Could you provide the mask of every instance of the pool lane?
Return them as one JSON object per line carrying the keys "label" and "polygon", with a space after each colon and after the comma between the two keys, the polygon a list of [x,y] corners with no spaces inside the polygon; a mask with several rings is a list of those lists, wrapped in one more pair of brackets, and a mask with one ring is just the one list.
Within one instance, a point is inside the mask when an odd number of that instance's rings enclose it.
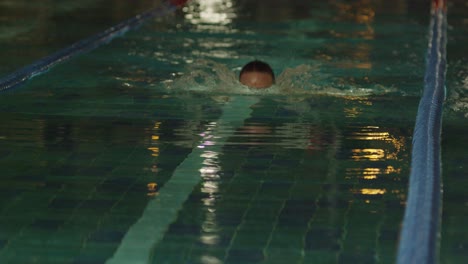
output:
{"label": "pool lane", "polygon": [[162,6],[149,10],[130,19],[113,26],[102,32],[73,44],[20,69],[0,79],[0,92],[14,88],[22,84],[30,79],[47,71],[53,67],[70,59],[78,55],[88,52],[108,43],[117,37],[121,36],[130,30],[134,29],[151,19],[157,17],[161,17],[174,11],[188,1],[174,0],[163,1]]}
{"label": "pool lane", "polygon": [[[171,224],[177,219],[178,213],[196,185],[202,181],[201,173],[204,166],[204,160],[210,156],[210,153],[220,153],[226,140],[235,132],[237,127],[243,125],[245,119],[249,118],[252,111],[251,107],[259,100],[255,97],[233,96],[223,107],[223,113],[217,122],[210,123],[201,135],[202,138],[200,144],[194,148],[184,161],[176,168],[170,179],[166,182],[156,198],[150,201],[146,207],[142,215],[128,231],[125,235],[119,247],[112,258],[105,263],[109,264],[142,263],[149,263],[153,247],[161,240]],[[230,133],[220,134],[220,131],[230,131]],[[226,126],[231,127],[231,129],[225,129]]]}

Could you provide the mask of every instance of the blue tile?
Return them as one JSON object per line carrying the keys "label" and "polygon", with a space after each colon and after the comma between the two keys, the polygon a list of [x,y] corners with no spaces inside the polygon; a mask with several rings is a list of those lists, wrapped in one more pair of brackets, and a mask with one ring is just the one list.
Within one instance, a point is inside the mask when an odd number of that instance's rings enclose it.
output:
{"label": "blue tile", "polygon": [[316,208],[314,201],[302,200],[288,200],[285,205],[285,206],[281,212],[279,218],[279,224],[299,224],[306,225],[315,212]]}
{"label": "blue tile", "polygon": [[190,235],[199,235],[201,231],[200,226],[198,225],[190,225],[177,223],[173,223],[175,224],[170,225],[169,229],[167,233],[170,234]]}
{"label": "blue tile", "polygon": [[126,190],[135,182],[134,178],[125,177],[122,177],[118,178],[111,178],[106,180],[96,188],[99,191],[105,191],[120,192]]}
{"label": "blue tile", "polygon": [[70,199],[60,198],[56,198],[49,204],[49,208],[60,209],[72,209],[76,207],[81,201],[79,200]]}
{"label": "blue tile", "polygon": [[63,225],[64,221],[62,220],[43,219],[36,219],[31,225],[31,227],[40,229],[48,231],[52,231],[57,230],[59,226]]}
{"label": "blue tile", "polygon": [[0,159],[8,156],[9,154],[10,156],[11,151],[9,150],[0,150]]}
{"label": "blue tile", "polygon": [[[117,201],[111,200],[105,200],[94,199],[90,200],[86,200],[80,207],[80,209],[92,209],[101,211],[110,209]],[[115,198],[118,199],[118,197]]]}
{"label": "blue tile", "polygon": [[8,241],[9,240],[6,240],[0,239],[0,250],[4,248]]}
{"label": "blue tile", "polygon": [[258,249],[233,249],[228,252],[228,256],[226,262],[227,263],[258,263],[262,262],[265,258],[265,257],[261,249],[260,248]]}
{"label": "blue tile", "polygon": [[91,235],[89,241],[103,243],[119,243],[122,239],[125,234],[124,232],[111,230],[99,230],[92,234]]}
{"label": "blue tile", "polygon": [[6,189],[0,189],[0,200],[3,201],[10,199],[10,200],[13,199],[23,193],[25,191],[20,190]]}
{"label": "blue tile", "polygon": [[367,251],[360,252],[346,253],[340,254],[338,261],[339,264],[357,263],[364,264],[371,264],[378,263],[375,252],[369,250]]}
{"label": "blue tile", "polygon": [[305,250],[323,250],[336,251],[340,250],[339,240],[341,236],[341,230],[339,229],[323,228],[325,229],[314,229],[307,232],[305,239]]}
{"label": "blue tile", "polygon": [[103,264],[106,262],[106,258],[100,257],[91,256],[85,255],[81,255],[83,256],[79,256],[71,263],[76,264]]}
{"label": "blue tile", "polygon": [[70,165],[61,165],[63,166],[54,167],[50,169],[49,174],[52,176],[63,176],[74,175],[79,169],[79,167],[78,166]]}
{"label": "blue tile", "polygon": [[94,175],[98,176],[102,176],[107,174],[111,172],[114,168],[113,166],[94,166],[90,167],[84,168],[80,170],[80,174],[88,176],[94,176]]}

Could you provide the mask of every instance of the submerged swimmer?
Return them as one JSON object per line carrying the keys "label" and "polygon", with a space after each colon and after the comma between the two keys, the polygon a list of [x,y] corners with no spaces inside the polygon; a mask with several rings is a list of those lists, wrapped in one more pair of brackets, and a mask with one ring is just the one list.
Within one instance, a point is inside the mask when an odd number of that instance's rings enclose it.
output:
{"label": "submerged swimmer", "polygon": [[242,84],[252,88],[256,88],[261,89],[268,88],[275,83],[275,77],[273,71],[270,66],[266,63],[261,61],[256,60],[251,62],[250,62],[243,67],[241,71],[239,76],[239,80]]}

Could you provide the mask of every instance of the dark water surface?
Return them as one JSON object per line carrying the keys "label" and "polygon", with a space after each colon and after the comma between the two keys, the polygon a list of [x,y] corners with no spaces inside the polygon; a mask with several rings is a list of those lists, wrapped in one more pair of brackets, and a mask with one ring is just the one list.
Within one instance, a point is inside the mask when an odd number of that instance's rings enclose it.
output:
{"label": "dark water surface", "polygon": [[[135,254],[151,263],[394,263],[407,189],[413,127],[423,80],[429,11],[426,1],[265,1],[213,1],[192,1],[186,8],[164,19],[157,19],[101,48],[63,64],[19,87],[0,95],[0,263],[104,263],[114,256],[111,263],[127,263]],[[5,1],[0,4],[0,58],[0,73],[4,75],[47,54],[106,28],[157,4],[150,1],[42,1],[31,3],[24,1]],[[449,1],[448,64],[447,80],[448,98],[444,114],[442,145],[444,193],[441,244],[441,263],[465,263],[468,259],[468,242],[467,154],[467,37],[466,4],[462,1]],[[238,85],[233,80],[243,64],[255,58],[269,62],[281,81],[271,92],[259,94]]]}

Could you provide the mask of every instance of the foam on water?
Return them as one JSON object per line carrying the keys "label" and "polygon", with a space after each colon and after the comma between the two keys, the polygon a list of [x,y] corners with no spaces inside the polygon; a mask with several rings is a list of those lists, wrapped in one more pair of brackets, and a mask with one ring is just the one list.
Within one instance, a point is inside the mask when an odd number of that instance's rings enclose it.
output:
{"label": "foam on water", "polygon": [[[173,79],[164,81],[164,87],[171,93],[179,94],[190,93],[200,93],[213,96],[215,100],[229,100],[224,96],[238,95],[283,96],[284,101],[298,101],[296,100],[320,95],[342,97],[362,97],[387,95],[407,97],[420,96],[420,94],[416,94],[406,93],[404,89],[376,84],[365,87],[361,87],[350,84],[348,85],[337,85],[330,81],[330,76],[321,71],[321,65],[313,65],[301,64],[295,67],[290,68],[286,68],[277,76],[275,85],[267,89],[253,89],[243,85],[238,82],[238,75],[241,67],[237,67],[229,68],[227,65],[210,60],[200,59],[186,65],[185,69]],[[468,118],[468,76],[464,70],[458,74],[460,79],[453,87],[448,87],[449,93],[446,102],[447,108],[456,113]]]}
{"label": "foam on water", "polygon": [[449,109],[450,109],[457,113],[462,114],[466,118],[468,118],[468,68],[461,71],[457,74],[460,81],[455,82],[453,87],[447,87],[450,89],[448,97],[446,103]]}
{"label": "foam on water", "polygon": [[168,91],[177,93],[184,92],[192,92],[207,93],[213,95],[285,95],[293,97],[298,96],[328,95],[341,97],[348,96],[354,96],[358,97],[362,96],[379,95],[385,94],[391,92],[395,92],[395,88],[378,85],[374,85],[374,87],[356,87],[352,86],[342,87],[337,87],[327,84],[325,80],[328,76],[320,72],[320,65],[310,65],[302,64],[292,68],[285,68],[282,73],[277,76],[275,85],[267,89],[253,89],[243,85],[238,82],[238,76],[239,68],[231,69],[226,65],[210,60],[197,60],[192,63],[187,65],[183,73],[177,79],[165,81],[165,86]]}

